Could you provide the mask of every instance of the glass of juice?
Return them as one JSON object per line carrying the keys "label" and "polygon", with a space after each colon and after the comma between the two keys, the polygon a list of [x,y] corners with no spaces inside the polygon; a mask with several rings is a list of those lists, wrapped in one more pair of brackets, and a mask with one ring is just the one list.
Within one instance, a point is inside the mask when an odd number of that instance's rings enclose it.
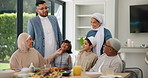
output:
{"label": "glass of juice", "polygon": [[80,76],[82,71],[82,67],[80,66],[74,66],[73,69],[73,75],[76,76]]}

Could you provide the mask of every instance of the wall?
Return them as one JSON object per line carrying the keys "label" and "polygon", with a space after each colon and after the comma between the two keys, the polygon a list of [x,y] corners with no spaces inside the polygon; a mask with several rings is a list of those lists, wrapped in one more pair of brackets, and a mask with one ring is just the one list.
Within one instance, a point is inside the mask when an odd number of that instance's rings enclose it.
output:
{"label": "wall", "polygon": [[130,29],[129,20],[130,22],[129,15],[129,5],[135,5],[144,4],[148,4],[148,0],[119,0],[118,5],[118,22],[117,20],[118,24],[118,29],[117,31],[119,40],[122,42],[122,46],[124,46],[126,41],[128,40],[126,39],[132,39],[130,40],[134,41],[135,46],[140,46],[142,44],[147,44],[148,46],[148,33],[130,33]]}
{"label": "wall", "polygon": [[[116,21],[118,26],[118,28],[116,33],[118,33],[118,37],[122,44],[122,46],[125,46],[125,41],[126,43],[127,39],[132,39],[130,40],[134,41],[134,45],[137,47],[138,47],[142,44],[147,44],[148,46],[148,33],[130,33],[130,27],[129,20],[130,22],[129,15],[129,6],[132,5],[148,4],[148,0],[118,0],[118,21]],[[127,68],[129,66],[133,67],[136,66],[140,67],[143,70],[144,76],[143,78],[148,78],[148,65],[145,64],[144,60],[145,54],[143,53],[138,53],[140,54],[135,53],[131,54],[132,53],[128,53],[124,56],[126,56],[125,60],[127,64]],[[133,52],[135,52],[135,49],[133,49]]]}
{"label": "wall", "polygon": [[115,31],[115,16],[116,18],[115,14],[116,16],[115,9],[115,1],[117,0],[74,0],[66,2],[66,39],[68,39],[72,41],[73,47],[73,52],[75,47],[74,41],[75,39],[74,35],[75,37],[75,33],[74,30],[75,32],[74,21],[75,23],[74,14],[75,10],[74,7],[74,3],[77,2],[95,2],[104,1],[106,5],[105,4],[106,9],[105,7],[105,12],[106,16],[105,17],[106,21],[105,19],[106,25],[106,26],[111,32],[114,38],[115,34],[116,36]]}
{"label": "wall", "polygon": [[70,1],[66,2],[66,39],[70,40],[72,43],[72,51],[74,51],[74,47],[73,49],[74,43],[74,39],[75,41],[74,34],[74,30],[75,32],[74,27],[74,2],[73,1]]}

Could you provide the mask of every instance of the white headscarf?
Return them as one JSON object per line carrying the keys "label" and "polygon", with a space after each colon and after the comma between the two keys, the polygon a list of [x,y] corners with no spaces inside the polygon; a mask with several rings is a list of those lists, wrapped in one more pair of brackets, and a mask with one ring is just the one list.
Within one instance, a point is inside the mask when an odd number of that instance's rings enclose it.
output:
{"label": "white headscarf", "polygon": [[90,37],[88,37],[88,38],[94,47],[96,44],[96,39],[92,36]]}
{"label": "white headscarf", "polygon": [[17,41],[19,50],[21,50],[21,52],[28,52],[27,41],[29,38],[30,37],[32,37],[27,33],[21,33],[19,36]]}
{"label": "white headscarf", "polygon": [[95,52],[99,57],[100,55],[101,52],[100,52],[103,45],[104,39],[104,29],[105,25],[104,27],[105,23],[104,25],[104,19],[102,14],[98,13],[94,13],[94,15],[93,13],[91,17],[95,18],[97,20],[101,23],[103,23],[96,29],[91,29],[93,30],[97,30],[97,32],[95,36],[95,38],[97,42],[96,46],[93,48],[93,52]]}

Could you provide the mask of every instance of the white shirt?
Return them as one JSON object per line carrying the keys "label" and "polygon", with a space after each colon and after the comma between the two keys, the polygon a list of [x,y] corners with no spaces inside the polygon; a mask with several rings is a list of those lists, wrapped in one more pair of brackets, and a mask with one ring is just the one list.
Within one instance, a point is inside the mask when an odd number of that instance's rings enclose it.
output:
{"label": "white shirt", "polygon": [[113,72],[119,72],[117,73],[121,72],[123,67],[122,66],[122,62],[119,56],[118,55],[114,56],[107,56],[105,53],[101,55],[98,59],[96,63],[90,71],[101,72],[106,72],[106,70],[109,70],[107,69],[111,68],[115,71]]}
{"label": "white shirt", "polygon": [[45,40],[45,50],[44,55],[45,53],[44,58],[50,57],[49,56],[55,52],[57,48],[57,45],[55,37],[53,28],[52,27],[51,23],[48,18],[49,17],[43,17],[39,16],[41,20],[41,23],[43,28]]}

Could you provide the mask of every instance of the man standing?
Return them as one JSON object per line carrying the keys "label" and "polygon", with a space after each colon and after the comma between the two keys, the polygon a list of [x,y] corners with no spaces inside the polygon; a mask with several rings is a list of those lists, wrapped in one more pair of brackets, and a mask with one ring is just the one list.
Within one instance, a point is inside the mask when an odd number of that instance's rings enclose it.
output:
{"label": "man standing", "polygon": [[45,1],[39,1],[37,2],[36,3],[36,11],[38,14],[38,16],[31,18],[28,22],[28,32],[32,37],[32,38],[34,41],[35,42],[33,46],[35,49],[39,51],[42,56],[46,58],[50,55],[54,53],[60,46],[60,44],[62,41],[63,40],[62,37],[58,23],[58,22],[55,16],[51,15],[48,15],[48,8]]}

